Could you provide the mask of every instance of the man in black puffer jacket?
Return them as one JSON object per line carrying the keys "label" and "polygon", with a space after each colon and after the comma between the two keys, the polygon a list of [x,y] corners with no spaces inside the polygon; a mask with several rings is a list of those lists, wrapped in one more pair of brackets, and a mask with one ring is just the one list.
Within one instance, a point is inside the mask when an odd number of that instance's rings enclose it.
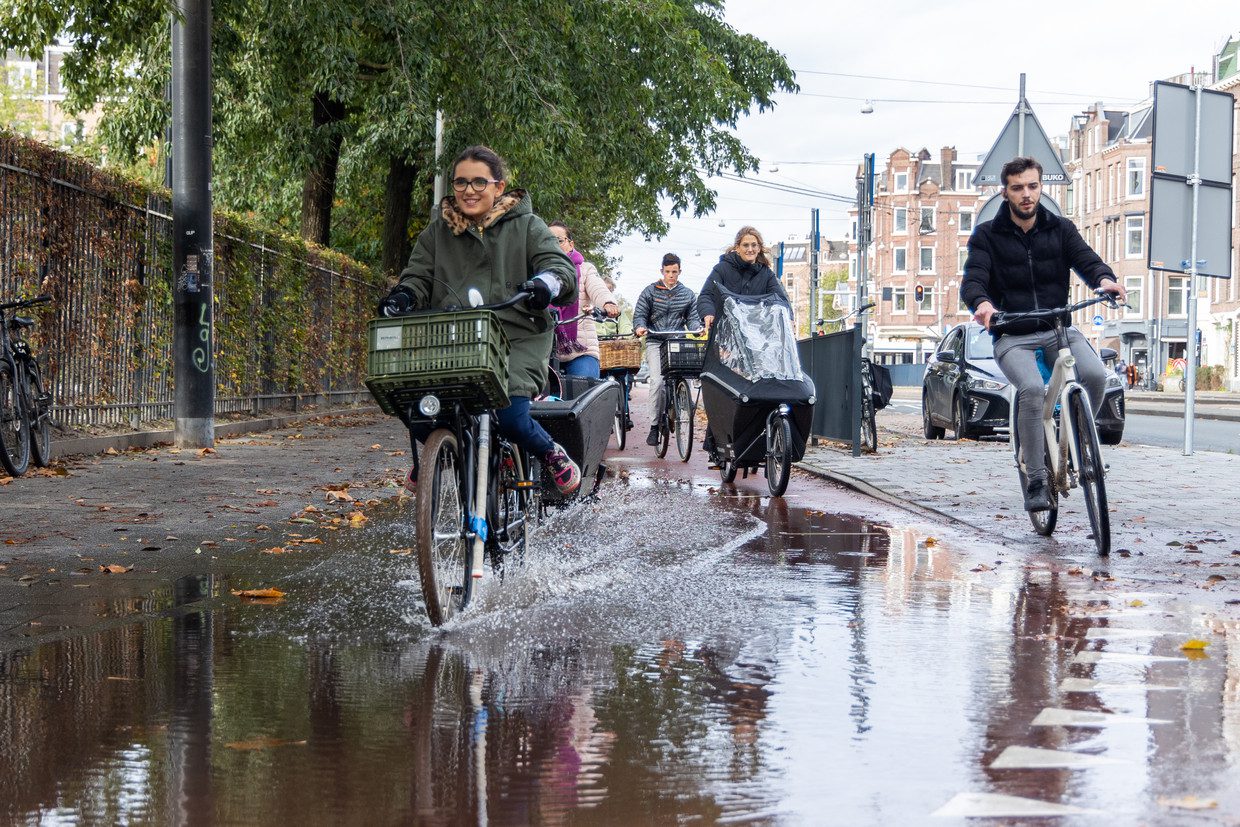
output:
{"label": "man in black puffer jacket", "polygon": [[[998,310],[1016,312],[1062,307],[1068,304],[1070,267],[1092,288],[1116,294],[1122,303],[1127,295],[1112,271],[1084,241],[1073,224],[1040,206],[1042,167],[1033,157],[1009,161],[1001,170],[1004,203],[994,219],[978,225],[969,240],[961,297],[974,314],[975,320],[989,329],[992,315]],[[1006,334],[993,333],[996,363],[1016,389],[1017,429],[1029,488],[1024,492],[1027,511],[1047,510],[1050,506],[1045,459],[1045,436],[1040,423],[1046,390],[1036,361],[1036,350],[1044,350],[1050,365],[1058,348],[1054,330],[1039,329],[1039,322],[1030,321],[1025,329],[1009,327]],[[1066,335],[1076,363],[1077,374],[1097,413],[1104,399],[1106,368],[1079,330],[1069,327]]]}

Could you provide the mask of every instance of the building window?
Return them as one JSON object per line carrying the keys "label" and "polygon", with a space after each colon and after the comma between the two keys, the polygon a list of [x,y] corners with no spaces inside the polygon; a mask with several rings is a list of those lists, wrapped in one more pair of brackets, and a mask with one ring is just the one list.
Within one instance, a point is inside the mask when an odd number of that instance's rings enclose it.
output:
{"label": "building window", "polygon": [[907,249],[902,247],[898,247],[893,250],[893,271],[897,273],[902,273],[907,272]]}
{"label": "building window", "polygon": [[965,315],[970,313],[969,308],[958,292],[957,313],[961,315]]}
{"label": "building window", "polygon": [[962,233],[971,233],[974,226],[974,210],[961,210],[959,214],[959,231]]}
{"label": "building window", "polygon": [[1091,200],[1090,196],[1092,188],[1092,173],[1086,173],[1084,180],[1084,189],[1082,194],[1083,208],[1083,213],[1088,213],[1091,208]]}
{"label": "building window", "polygon": [[922,301],[918,303],[918,313],[934,313],[934,292],[931,288],[927,287],[923,289]]}
{"label": "building window", "polygon": [[1125,257],[1131,259],[1140,259],[1144,252],[1144,216],[1130,216],[1126,218],[1125,238]]}
{"label": "building window", "polygon": [[920,207],[919,232],[923,234],[931,233],[935,231],[934,222],[934,207]]}
{"label": "building window", "polygon": [[894,176],[895,180],[895,192],[905,192],[908,190],[909,182],[909,174],[906,172],[896,172]]}
{"label": "building window", "polygon": [[1168,282],[1168,302],[1167,307],[1169,316],[1186,316],[1187,312],[1188,290],[1188,279],[1184,277],[1169,277]]}
{"label": "building window", "polygon": [[958,274],[964,274],[968,255],[968,248],[963,246],[958,249],[958,266],[957,270]]}
{"label": "building window", "polygon": [[1109,167],[1108,184],[1108,203],[1115,204],[1118,200],[1118,195],[1117,176],[1118,164],[1114,164]]}
{"label": "building window", "polygon": [[919,272],[931,274],[935,272],[934,267],[935,247],[919,247]]}
{"label": "building window", "polygon": [[1125,309],[1125,315],[1130,316],[1141,316],[1141,295],[1144,278],[1140,276],[1125,277],[1124,282],[1127,293],[1127,303],[1129,307]]}
{"label": "building window", "polygon": [[973,185],[974,170],[957,170],[955,176],[955,189],[958,191],[965,191],[971,189]]}
{"label": "building window", "polygon": [[1126,193],[1126,198],[1140,198],[1145,196],[1145,178],[1146,162],[1145,158],[1127,158]]}
{"label": "building window", "polygon": [[907,313],[907,295],[906,288],[902,287],[895,287],[892,293],[892,313]]}
{"label": "building window", "polygon": [[1066,188],[1065,195],[1065,213],[1068,215],[1075,215],[1076,210],[1075,197],[1075,186],[1073,183],[1069,183]]}
{"label": "building window", "polygon": [[908,209],[905,207],[896,207],[894,210],[894,233],[907,233]]}

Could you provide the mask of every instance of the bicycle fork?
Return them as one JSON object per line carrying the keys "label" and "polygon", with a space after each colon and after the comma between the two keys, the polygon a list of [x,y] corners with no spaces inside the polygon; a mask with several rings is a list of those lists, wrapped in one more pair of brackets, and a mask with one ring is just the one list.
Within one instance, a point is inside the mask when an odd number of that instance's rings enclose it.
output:
{"label": "bicycle fork", "polygon": [[471,577],[475,579],[483,578],[484,549],[488,533],[486,513],[489,466],[489,458],[491,443],[491,425],[490,414],[483,413],[479,418],[479,439],[477,449],[476,472],[476,483],[473,501],[470,506],[469,513],[470,532],[473,538],[471,557]]}

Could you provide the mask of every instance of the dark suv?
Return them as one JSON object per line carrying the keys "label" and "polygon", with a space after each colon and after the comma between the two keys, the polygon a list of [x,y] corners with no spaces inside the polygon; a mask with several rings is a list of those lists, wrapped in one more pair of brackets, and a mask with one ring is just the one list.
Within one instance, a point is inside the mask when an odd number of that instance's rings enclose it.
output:
{"label": "dark suv", "polygon": [[[952,328],[940,342],[936,353],[927,366],[923,381],[922,403],[924,436],[928,439],[941,439],[949,428],[957,439],[970,438],[1007,431],[1014,392],[994,360],[992,337],[978,323],[968,322]],[[1124,428],[1124,385],[1112,370],[1108,370],[1105,400],[1097,421],[1100,439],[1107,444],[1119,444]],[[1104,347],[1101,358],[1115,360],[1115,351]]]}

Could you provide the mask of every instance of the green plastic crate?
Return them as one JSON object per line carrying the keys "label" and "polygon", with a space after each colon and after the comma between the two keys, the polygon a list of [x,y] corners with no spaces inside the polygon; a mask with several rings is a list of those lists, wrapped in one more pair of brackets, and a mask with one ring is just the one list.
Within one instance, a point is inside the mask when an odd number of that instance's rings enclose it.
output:
{"label": "green plastic crate", "polygon": [[384,412],[395,415],[431,392],[443,401],[460,401],[472,409],[503,408],[509,404],[507,385],[509,342],[496,314],[489,310],[467,310],[373,319],[368,324],[368,360],[366,385]]}

